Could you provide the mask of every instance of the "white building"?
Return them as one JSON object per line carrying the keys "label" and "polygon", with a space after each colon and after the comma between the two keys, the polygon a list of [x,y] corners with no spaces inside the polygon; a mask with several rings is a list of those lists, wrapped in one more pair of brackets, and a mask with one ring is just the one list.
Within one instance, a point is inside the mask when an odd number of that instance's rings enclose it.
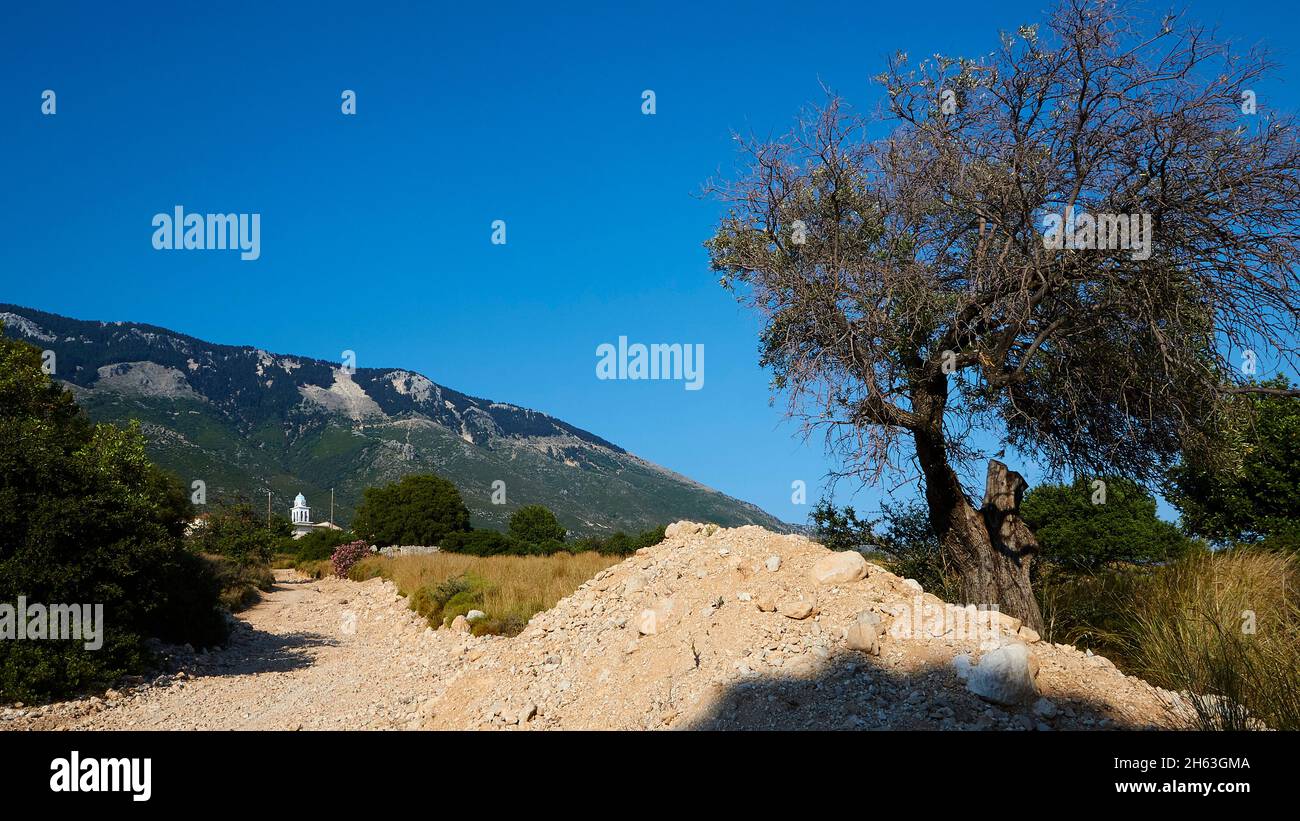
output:
{"label": "white building", "polygon": [[299,492],[294,501],[294,505],[291,509],[290,514],[291,523],[293,528],[293,538],[297,539],[318,529],[342,530],[341,528],[331,522],[315,523],[311,522],[311,513],[304,495]]}

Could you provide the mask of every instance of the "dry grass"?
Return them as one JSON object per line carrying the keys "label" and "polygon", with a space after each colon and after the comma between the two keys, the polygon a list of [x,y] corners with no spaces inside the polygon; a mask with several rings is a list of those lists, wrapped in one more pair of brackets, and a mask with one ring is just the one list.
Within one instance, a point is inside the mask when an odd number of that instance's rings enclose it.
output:
{"label": "dry grass", "polygon": [[619,557],[605,556],[592,552],[573,555],[562,552],[548,556],[503,556],[481,557],[450,553],[389,558],[372,556],[359,562],[350,575],[359,579],[381,576],[392,580],[414,609],[436,626],[470,609],[482,609],[489,617],[475,627],[475,632],[518,633],[533,614],[550,608],[600,571],[621,561]]}
{"label": "dry grass", "polygon": [[1300,567],[1293,556],[1257,551],[1236,551],[1224,554],[1195,556],[1163,569],[1144,586],[1135,601],[1129,634],[1134,658],[1144,677],[1167,688],[1191,692],[1201,729],[1230,730],[1258,728],[1260,723],[1275,729],[1300,729],[1300,585]]}

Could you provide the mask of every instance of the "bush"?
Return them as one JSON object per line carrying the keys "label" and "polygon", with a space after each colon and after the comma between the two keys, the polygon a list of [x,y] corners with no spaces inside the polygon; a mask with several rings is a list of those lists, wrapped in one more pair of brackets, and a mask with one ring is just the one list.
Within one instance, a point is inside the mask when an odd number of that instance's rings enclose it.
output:
{"label": "bush", "polygon": [[593,552],[607,556],[627,556],[644,547],[649,547],[660,543],[664,540],[666,527],[661,526],[631,537],[620,530],[608,537],[589,537],[567,544],[566,548],[574,555],[585,552]]}
{"label": "bush", "polygon": [[296,540],[291,539],[282,546],[283,551],[292,553],[299,562],[326,560],[331,558],[335,548],[357,539],[350,531],[340,531],[325,529],[317,529]]}
{"label": "bush", "polygon": [[448,534],[469,530],[469,511],[455,486],[445,479],[431,475],[411,475],[381,488],[367,488],[353,522],[353,530],[362,538],[378,546],[403,545],[439,545]]}
{"label": "bush", "polygon": [[340,578],[348,578],[349,572],[357,562],[369,555],[369,547],[364,540],[357,540],[340,546],[335,549],[331,557],[331,563],[334,574]]}
{"label": "bush", "polygon": [[472,530],[449,534],[441,543],[441,550],[477,556],[486,556],[510,554],[521,555],[526,552],[526,547],[505,534],[490,530]]}
{"label": "bush", "polygon": [[224,608],[233,613],[247,608],[261,600],[261,592],[270,592],[274,586],[274,575],[268,565],[237,560],[226,556],[206,554],[201,557],[215,578],[221,604]]}
{"label": "bush", "polygon": [[509,521],[508,535],[516,541],[531,546],[539,546],[550,543],[562,544],[567,534],[566,530],[558,521],[553,512],[541,505],[534,504],[523,506],[512,514]]}
{"label": "bush", "polygon": [[41,370],[41,353],[34,346],[0,337],[0,500],[0,602],[14,606],[21,595],[34,604],[103,604],[103,647],[86,651],[83,641],[38,641],[0,640],[0,699],[29,701],[74,693],[144,668],[151,662],[143,641],[152,635],[202,646],[223,642],[226,633],[211,580],[181,542],[191,511],[185,491],[150,462],[137,424],[127,429],[88,422],[71,397]]}
{"label": "bush", "polygon": [[456,597],[469,590],[470,583],[466,575],[448,578],[438,584],[422,586],[411,594],[408,604],[410,608],[428,620],[431,625],[440,625],[444,623],[443,608]]}
{"label": "bush", "polygon": [[232,501],[221,500],[188,537],[195,552],[213,555],[221,555],[241,563],[252,564],[268,564],[273,556],[278,539],[275,530],[267,527],[266,522],[248,502],[241,500]]}

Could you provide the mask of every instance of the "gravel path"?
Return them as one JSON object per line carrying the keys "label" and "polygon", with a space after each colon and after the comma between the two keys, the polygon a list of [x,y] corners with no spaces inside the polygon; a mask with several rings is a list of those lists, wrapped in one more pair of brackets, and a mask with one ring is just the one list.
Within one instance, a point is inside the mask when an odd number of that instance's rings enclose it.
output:
{"label": "gravel path", "polygon": [[333,579],[311,580],[280,569],[275,589],[256,605],[240,614],[229,647],[216,652],[194,655],[172,647],[169,668],[178,672],[98,696],[34,708],[3,711],[1,728],[18,729],[400,729],[417,726],[428,716],[420,711],[458,675],[463,655],[492,641],[446,631],[431,632],[420,618],[407,609],[391,583],[378,579],[360,584]]}

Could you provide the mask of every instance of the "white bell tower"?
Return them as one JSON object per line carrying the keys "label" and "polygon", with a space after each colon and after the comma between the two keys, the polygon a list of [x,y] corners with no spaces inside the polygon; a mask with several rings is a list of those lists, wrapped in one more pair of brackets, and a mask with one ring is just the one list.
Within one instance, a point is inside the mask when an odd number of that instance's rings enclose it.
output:
{"label": "white bell tower", "polygon": [[291,522],[294,524],[310,524],[310,509],[303,494],[299,493],[296,497],[294,502],[294,506],[291,510]]}

